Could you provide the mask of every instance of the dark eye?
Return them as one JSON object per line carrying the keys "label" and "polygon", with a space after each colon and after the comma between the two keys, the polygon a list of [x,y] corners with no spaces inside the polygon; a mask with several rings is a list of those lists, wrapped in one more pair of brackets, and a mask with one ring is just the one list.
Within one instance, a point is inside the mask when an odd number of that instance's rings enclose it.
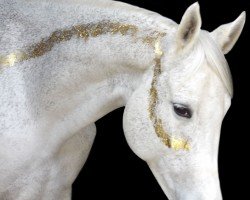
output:
{"label": "dark eye", "polygon": [[191,118],[192,116],[191,110],[186,106],[179,104],[173,104],[175,113],[180,116],[183,117],[187,118]]}

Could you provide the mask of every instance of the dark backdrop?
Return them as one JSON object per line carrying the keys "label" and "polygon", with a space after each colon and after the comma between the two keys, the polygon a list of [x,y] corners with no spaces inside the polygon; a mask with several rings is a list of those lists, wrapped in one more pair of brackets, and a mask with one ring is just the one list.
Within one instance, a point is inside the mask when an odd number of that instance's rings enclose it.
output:
{"label": "dark backdrop", "polygon": [[[97,136],[88,159],[80,174],[73,185],[73,200],[87,200],[104,199],[115,200],[123,198],[126,199],[150,199],[165,200],[167,199],[144,161],[140,160],[130,149],[126,142],[123,132],[122,125],[122,118],[124,107],[116,110],[97,121]],[[246,24],[242,34],[232,51],[226,57],[230,66],[234,81],[234,87],[235,91],[232,105],[223,122],[219,153],[219,169],[222,191],[224,199],[249,199],[249,195],[246,186],[249,185],[249,166],[248,168],[250,141],[248,136],[249,132],[249,104],[247,96],[249,92],[249,77],[248,72],[249,64],[248,60],[249,50],[246,49],[249,44],[249,20],[247,16]],[[244,10],[248,11],[250,6],[250,0],[219,0],[215,1],[209,0],[199,0],[203,24],[202,28],[211,31],[220,25],[233,21]],[[187,7],[196,1],[189,0],[122,0],[125,2],[155,11],[179,23],[182,16]]]}

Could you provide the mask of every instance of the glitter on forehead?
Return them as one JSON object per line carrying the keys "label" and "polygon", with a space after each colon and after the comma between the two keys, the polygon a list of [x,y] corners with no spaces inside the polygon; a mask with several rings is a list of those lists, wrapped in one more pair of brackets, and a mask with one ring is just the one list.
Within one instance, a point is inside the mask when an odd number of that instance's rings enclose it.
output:
{"label": "glitter on forehead", "polygon": [[163,55],[163,51],[162,51],[160,42],[161,36],[157,38],[154,42],[155,60],[154,58],[155,64],[153,74],[153,78],[151,83],[151,87],[149,93],[149,98],[150,96],[148,109],[149,113],[149,116],[153,124],[154,129],[156,134],[166,146],[173,149],[174,150],[186,150],[186,151],[190,150],[190,146],[187,140],[185,139],[175,138],[171,136],[165,131],[163,126],[162,121],[157,115],[157,110],[156,112],[158,98],[157,83],[158,78],[161,73],[162,69],[161,68],[161,59]]}

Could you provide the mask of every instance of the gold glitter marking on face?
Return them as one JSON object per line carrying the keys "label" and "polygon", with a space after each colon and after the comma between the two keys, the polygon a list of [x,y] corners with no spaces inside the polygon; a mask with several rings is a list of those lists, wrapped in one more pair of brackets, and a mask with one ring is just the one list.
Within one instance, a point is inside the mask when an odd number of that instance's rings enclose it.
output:
{"label": "gold glitter marking on face", "polygon": [[111,34],[131,35],[134,36],[138,29],[135,25],[127,24],[123,24],[118,22],[102,21],[98,23],[88,24],[76,25],[71,27],[71,28],[54,31],[48,38],[44,38],[39,42],[35,44],[30,46],[25,50],[19,50],[4,56],[0,54],[0,67],[10,67],[20,62],[34,58],[42,56],[46,53],[52,50],[53,47],[57,44],[65,41],[69,41],[73,37],[75,36],[79,38],[83,38],[86,41],[90,37],[97,37],[101,35],[110,33]]}
{"label": "gold glitter marking on face", "polygon": [[147,39],[147,41],[154,42],[155,59],[154,60],[155,64],[153,74],[153,78],[151,83],[151,87],[149,93],[150,94],[149,105],[148,109],[150,118],[153,123],[154,128],[157,135],[166,146],[175,150],[190,150],[190,146],[187,140],[172,137],[165,131],[162,122],[162,120],[157,116],[156,111],[157,104],[158,98],[158,94],[156,86],[157,84],[157,79],[161,73],[161,59],[163,55],[163,51],[161,50],[160,41],[160,40],[162,36],[155,40]]}

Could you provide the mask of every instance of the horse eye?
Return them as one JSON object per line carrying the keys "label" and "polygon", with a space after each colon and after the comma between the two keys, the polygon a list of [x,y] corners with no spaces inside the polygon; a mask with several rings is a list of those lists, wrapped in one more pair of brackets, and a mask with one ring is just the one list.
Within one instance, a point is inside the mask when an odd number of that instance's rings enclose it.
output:
{"label": "horse eye", "polygon": [[175,113],[180,116],[183,117],[187,118],[191,118],[192,116],[191,110],[186,106],[179,104],[173,104]]}

